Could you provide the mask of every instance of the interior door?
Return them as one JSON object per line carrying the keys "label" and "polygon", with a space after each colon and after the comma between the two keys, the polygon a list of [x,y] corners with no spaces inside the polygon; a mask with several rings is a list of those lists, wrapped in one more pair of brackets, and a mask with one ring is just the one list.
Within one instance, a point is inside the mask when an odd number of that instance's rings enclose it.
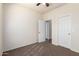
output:
{"label": "interior door", "polygon": [[65,16],[63,16],[59,18],[59,45],[64,46],[62,47],[70,48],[71,44],[71,16],[69,15]]}
{"label": "interior door", "polygon": [[45,41],[45,21],[41,20],[39,20],[38,25],[38,42],[42,42]]}

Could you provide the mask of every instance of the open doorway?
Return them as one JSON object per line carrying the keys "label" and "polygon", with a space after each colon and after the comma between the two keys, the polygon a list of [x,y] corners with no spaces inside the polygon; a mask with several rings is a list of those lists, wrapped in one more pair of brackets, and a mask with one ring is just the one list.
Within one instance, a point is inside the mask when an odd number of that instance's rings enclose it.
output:
{"label": "open doorway", "polygon": [[52,43],[52,27],[51,20],[39,20],[38,29],[38,42],[41,42],[46,41],[50,43]]}
{"label": "open doorway", "polygon": [[45,35],[46,41],[49,41],[47,42],[52,43],[52,29],[51,20],[46,20],[45,23]]}

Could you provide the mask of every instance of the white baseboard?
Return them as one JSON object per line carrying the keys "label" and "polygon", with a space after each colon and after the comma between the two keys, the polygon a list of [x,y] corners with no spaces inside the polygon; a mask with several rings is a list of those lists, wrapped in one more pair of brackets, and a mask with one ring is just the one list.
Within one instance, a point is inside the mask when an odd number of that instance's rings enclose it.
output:
{"label": "white baseboard", "polygon": [[[72,48],[68,48],[68,49],[69,49],[74,52],[79,53],[79,50],[77,50],[71,47]],[[64,47],[63,46],[60,45],[56,43],[52,43],[53,45]],[[67,48],[68,47],[65,47],[63,48]]]}
{"label": "white baseboard", "polygon": [[51,43],[54,45],[58,46],[58,44],[56,43]]}
{"label": "white baseboard", "polygon": [[[71,47],[72,48],[67,48],[74,52],[79,53],[79,50],[74,49]],[[64,46],[58,45],[62,47]],[[68,47],[63,47],[66,48]]]}
{"label": "white baseboard", "polygon": [[52,44],[58,46],[58,43],[52,42]]}
{"label": "white baseboard", "polygon": [[79,53],[79,50],[78,50],[71,48],[70,50],[74,51],[75,52]]}
{"label": "white baseboard", "polygon": [[9,48],[5,50],[3,48],[3,52],[10,51],[8,50],[13,50],[19,48],[32,44],[36,43],[38,41],[33,42],[35,41],[31,42],[27,44],[20,45],[10,48]]}

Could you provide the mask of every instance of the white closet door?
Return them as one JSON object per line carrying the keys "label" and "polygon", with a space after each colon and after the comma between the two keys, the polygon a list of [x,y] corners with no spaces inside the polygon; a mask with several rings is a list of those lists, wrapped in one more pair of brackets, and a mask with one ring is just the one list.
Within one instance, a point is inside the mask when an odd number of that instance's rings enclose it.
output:
{"label": "white closet door", "polygon": [[59,45],[64,46],[62,47],[70,48],[71,46],[71,16],[69,15],[65,16],[63,16],[59,18]]}
{"label": "white closet door", "polygon": [[41,20],[39,20],[38,27],[38,42],[42,42],[45,41],[45,21]]}

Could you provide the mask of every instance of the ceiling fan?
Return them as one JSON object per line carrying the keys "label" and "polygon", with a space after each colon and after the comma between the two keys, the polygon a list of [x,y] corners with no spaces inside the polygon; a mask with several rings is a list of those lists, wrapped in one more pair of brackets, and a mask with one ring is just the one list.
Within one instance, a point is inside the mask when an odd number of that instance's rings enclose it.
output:
{"label": "ceiling fan", "polygon": [[[50,4],[49,3],[45,3],[43,4],[47,7],[49,7]],[[37,3],[36,6],[38,6],[44,3]]]}

